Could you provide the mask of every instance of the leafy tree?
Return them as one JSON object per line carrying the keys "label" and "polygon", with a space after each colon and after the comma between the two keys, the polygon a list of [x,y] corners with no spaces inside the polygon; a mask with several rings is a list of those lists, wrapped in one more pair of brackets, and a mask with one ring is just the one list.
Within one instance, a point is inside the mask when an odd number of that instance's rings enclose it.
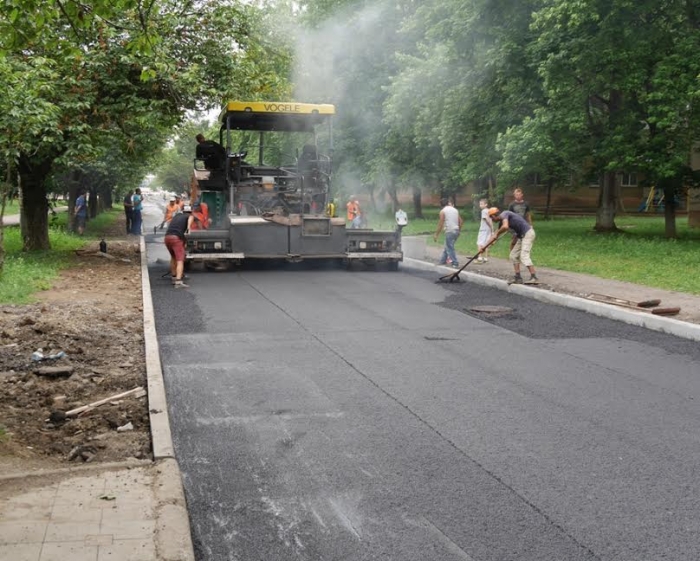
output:
{"label": "leafy tree", "polygon": [[[649,0],[631,3],[624,0],[583,0],[575,3],[564,0],[552,0],[534,14],[533,29],[537,35],[532,50],[546,93],[548,119],[555,119],[570,131],[565,142],[573,142],[584,148],[579,154],[581,159],[589,157],[594,171],[604,174],[595,229],[603,231],[614,230],[617,205],[616,174],[622,170],[642,172],[651,182],[663,186],[668,195],[666,201],[673,201],[673,192],[679,188],[698,126],[697,103],[700,62],[696,55],[700,46],[700,33],[696,2],[681,0],[660,3]],[[667,235],[675,235],[673,205],[669,205],[667,216]]]}
{"label": "leafy tree", "polygon": [[[221,92],[234,91],[242,76],[236,62],[243,50],[241,46],[249,41],[247,22],[253,8],[233,3],[221,4],[212,0],[184,3],[162,1],[144,5],[134,2],[95,2],[89,8],[82,4],[49,2],[46,11],[30,11],[27,18],[19,18],[6,4],[0,12],[0,44],[4,46],[6,56],[0,62],[0,75],[7,86],[0,100],[1,151],[17,162],[22,188],[24,219],[27,224],[24,249],[44,249],[49,247],[46,194],[52,173],[71,167],[94,163],[100,158],[105,142],[112,147],[115,138],[123,154],[147,159],[163,144],[171,127],[181,120],[186,109],[207,108]],[[21,8],[32,7],[33,1],[14,3]]]}
{"label": "leafy tree", "polygon": [[434,0],[423,4],[405,24],[405,29],[421,35],[418,53],[401,57],[401,69],[393,79],[387,112],[394,118],[401,114],[406,123],[411,123],[413,140],[433,162],[442,162],[433,171],[443,184],[455,189],[469,181],[476,181],[494,186],[500,157],[496,144],[497,136],[532,112],[539,95],[538,82],[526,58],[526,46],[530,38],[529,26],[533,3],[496,0]]}

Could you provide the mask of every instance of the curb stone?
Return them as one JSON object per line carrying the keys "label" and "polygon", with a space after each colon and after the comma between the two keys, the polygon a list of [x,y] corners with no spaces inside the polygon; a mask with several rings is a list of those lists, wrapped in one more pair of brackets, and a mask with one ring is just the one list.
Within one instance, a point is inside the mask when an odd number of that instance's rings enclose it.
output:
{"label": "curb stone", "polygon": [[188,514],[181,473],[175,456],[170,425],[156,331],[147,260],[145,239],[142,235],[140,240],[145,348],[150,422],[154,460],[157,467],[157,482],[154,490],[157,500],[157,521],[155,535],[155,543],[160,561],[194,561],[195,557]]}

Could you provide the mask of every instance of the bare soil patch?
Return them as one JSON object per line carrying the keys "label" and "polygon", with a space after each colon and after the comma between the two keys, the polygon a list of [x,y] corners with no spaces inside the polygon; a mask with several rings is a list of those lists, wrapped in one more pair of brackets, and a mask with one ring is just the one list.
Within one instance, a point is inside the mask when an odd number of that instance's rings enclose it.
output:
{"label": "bare soil patch", "polygon": [[[3,306],[0,310],[0,473],[14,472],[87,462],[107,462],[151,458],[150,428],[146,396],[131,396],[114,400],[79,415],[65,418],[64,412],[146,385],[140,258],[137,238],[123,236],[123,224],[117,222],[106,236],[108,258],[100,255],[97,241],[75,256],[74,264],[62,273],[51,288],[38,294],[38,303],[24,306]],[[40,349],[44,357],[63,352],[65,357],[35,361],[31,355]],[[55,376],[41,375],[42,369],[66,370]]]}

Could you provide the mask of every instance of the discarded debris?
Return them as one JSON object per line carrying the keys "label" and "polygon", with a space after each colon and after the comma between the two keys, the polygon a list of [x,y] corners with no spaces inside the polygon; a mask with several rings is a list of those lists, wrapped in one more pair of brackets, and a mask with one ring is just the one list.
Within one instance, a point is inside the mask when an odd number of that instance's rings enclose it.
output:
{"label": "discarded debris", "polygon": [[129,422],[124,425],[117,428],[117,432],[125,432],[134,430],[134,426],[133,426],[132,422]]}
{"label": "discarded debris", "polygon": [[44,355],[41,348],[36,351],[32,353],[31,358],[33,361],[38,362],[45,360],[54,360],[63,358],[67,355],[63,350],[56,353],[48,355]]}
{"label": "discarded debris", "polygon": [[662,302],[659,300],[649,300],[638,302],[592,293],[585,296],[586,299],[594,301],[635,310],[641,312],[649,313],[655,315],[661,315],[665,316],[676,315],[681,311],[681,307],[656,307]]}
{"label": "discarded debris", "polygon": [[66,416],[70,417],[79,415],[100,406],[121,398],[133,395],[140,397],[146,394],[144,387],[138,387],[116,395],[114,395],[103,399],[71,410],[66,412]]}
{"label": "discarded debris", "polygon": [[50,367],[48,366],[35,369],[34,372],[37,375],[52,378],[65,378],[69,377],[73,374],[74,370],[73,366],[65,365],[67,366],[62,366]]}

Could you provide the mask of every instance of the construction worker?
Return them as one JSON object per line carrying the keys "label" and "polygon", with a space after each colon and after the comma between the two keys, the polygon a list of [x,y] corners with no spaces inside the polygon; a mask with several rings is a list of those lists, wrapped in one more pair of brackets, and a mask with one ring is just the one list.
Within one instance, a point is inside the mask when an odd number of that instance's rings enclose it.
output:
{"label": "construction worker", "polygon": [[191,230],[197,230],[208,229],[211,222],[209,215],[208,206],[205,202],[196,201],[192,208],[192,214],[194,218],[194,221],[191,227]]}
{"label": "construction worker", "polygon": [[176,197],[170,197],[169,201],[165,208],[164,218],[159,227],[159,229],[163,229],[166,223],[169,224],[175,214],[181,212],[181,206],[177,202]]}
{"label": "construction worker", "polygon": [[495,207],[488,209],[488,213],[492,220],[499,223],[499,227],[493,234],[489,240],[489,245],[493,242],[501,235],[510,230],[513,232],[516,243],[512,245],[510,253],[510,259],[514,268],[514,277],[508,284],[523,284],[523,280],[521,276],[521,265],[525,266],[529,271],[531,276],[527,284],[538,284],[539,282],[530,254],[536,235],[534,229],[526,219],[517,213],[510,211],[502,211]]}
{"label": "construction worker", "polygon": [[171,257],[170,262],[170,270],[173,286],[176,288],[189,288],[183,281],[184,271],[184,264],[186,253],[186,240],[185,235],[191,228],[195,220],[191,212],[191,207],[188,205],[183,208],[183,213],[175,214],[169,225],[164,237],[164,242]]}
{"label": "construction worker", "polygon": [[353,223],[355,219],[358,215],[359,209],[356,203],[356,199],[354,195],[349,198],[349,199],[346,205],[347,217],[347,221],[351,223],[351,227],[354,227]]}

